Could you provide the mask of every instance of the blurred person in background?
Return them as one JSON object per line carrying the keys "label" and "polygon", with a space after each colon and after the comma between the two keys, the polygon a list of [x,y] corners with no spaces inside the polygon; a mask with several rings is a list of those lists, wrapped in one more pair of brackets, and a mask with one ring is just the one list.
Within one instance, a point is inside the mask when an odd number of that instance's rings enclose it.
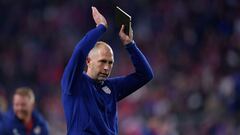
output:
{"label": "blurred person in background", "polygon": [[17,88],[13,96],[13,109],[6,113],[6,117],[5,115],[4,118],[2,125],[2,129],[0,129],[0,134],[3,135],[48,135],[49,133],[48,125],[47,123],[41,115],[35,110],[34,111],[35,100],[35,96],[32,89],[27,87],[19,87],[21,88]]}
{"label": "blurred person in background", "polygon": [[8,106],[6,97],[4,93],[4,91],[3,93],[0,89],[0,131],[1,131],[3,127],[2,123],[3,124],[4,113],[6,112]]}
{"label": "blurred person in background", "polygon": [[[67,124],[67,135],[85,135],[89,134],[100,135],[118,135],[118,119],[116,105],[117,102],[129,95],[150,81],[153,77],[153,72],[148,62],[145,57],[137,47],[133,39],[133,34],[132,29],[129,35],[124,34],[124,26],[122,26],[120,31],[119,36],[124,46],[128,52],[135,68],[135,73],[120,77],[108,78],[111,72],[113,66],[114,60],[113,52],[110,46],[107,43],[97,40],[103,35],[107,28],[107,22],[104,16],[101,15],[95,7],[92,7],[92,12],[93,18],[96,24],[96,27],[87,33],[83,39],[77,45],[66,67],[63,75],[61,84],[62,88],[62,98]],[[84,71],[85,63],[87,66],[86,74]]]}

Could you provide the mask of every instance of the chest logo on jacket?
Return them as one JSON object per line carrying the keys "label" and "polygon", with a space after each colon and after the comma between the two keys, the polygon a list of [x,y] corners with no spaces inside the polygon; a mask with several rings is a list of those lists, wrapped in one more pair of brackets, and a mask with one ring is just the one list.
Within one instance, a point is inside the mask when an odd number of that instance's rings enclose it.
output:
{"label": "chest logo on jacket", "polygon": [[34,134],[39,135],[40,135],[41,131],[41,127],[40,126],[36,126],[33,130]]}
{"label": "chest logo on jacket", "polygon": [[103,89],[102,90],[107,94],[111,94],[111,90],[106,86],[105,86],[101,88]]}
{"label": "chest logo on jacket", "polygon": [[[33,130],[33,133],[36,135],[40,135],[41,133],[41,127],[40,126],[36,126]],[[21,135],[17,129],[18,128],[14,128],[13,131],[12,129],[13,135]]]}
{"label": "chest logo on jacket", "polygon": [[14,135],[20,135],[20,134],[16,128],[15,128],[12,130],[13,134]]}

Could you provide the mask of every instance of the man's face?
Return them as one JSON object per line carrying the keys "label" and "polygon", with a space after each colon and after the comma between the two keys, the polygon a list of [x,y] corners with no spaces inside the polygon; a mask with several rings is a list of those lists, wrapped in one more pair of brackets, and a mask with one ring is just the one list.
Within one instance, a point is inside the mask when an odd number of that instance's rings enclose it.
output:
{"label": "man's face", "polygon": [[21,95],[15,94],[13,98],[13,108],[14,112],[19,119],[24,120],[30,116],[33,110],[34,102],[30,99],[31,98],[27,96],[23,96]]}
{"label": "man's face", "polygon": [[96,50],[95,50],[94,54],[89,57],[88,57],[87,61],[88,69],[87,74],[93,79],[99,82],[105,81],[109,76],[111,72],[113,65],[114,60],[113,55],[113,53],[111,49],[104,47],[101,48],[101,47]]}

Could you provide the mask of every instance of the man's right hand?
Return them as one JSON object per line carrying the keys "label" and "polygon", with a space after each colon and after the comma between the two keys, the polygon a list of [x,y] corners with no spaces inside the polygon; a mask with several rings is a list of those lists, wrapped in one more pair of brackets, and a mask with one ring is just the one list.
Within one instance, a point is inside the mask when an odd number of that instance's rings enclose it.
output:
{"label": "man's right hand", "polygon": [[95,22],[98,27],[99,24],[103,24],[107,29],[107,22],[105,18],[102,14],[100,14],[96,7],[92,7],[92,15]]}
{"label": "man's right hand", "polygon": [[133,31],[131,27],[130,26],[130,30],[129,35],[125,34],[124,31],[124,26],[123,24],[120,30],[119,35],[119,36],[124,46],[125,45],[126,45],[132,42],[133,42]]}

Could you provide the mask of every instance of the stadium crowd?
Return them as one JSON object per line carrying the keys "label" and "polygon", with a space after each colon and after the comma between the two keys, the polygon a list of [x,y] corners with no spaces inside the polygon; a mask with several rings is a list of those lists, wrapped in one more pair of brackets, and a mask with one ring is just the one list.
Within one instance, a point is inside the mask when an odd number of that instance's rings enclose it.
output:
{"label": "stadium crowd", "polygon": [[[154,78],[151,82],[136,93],[121,101],[119,105],[119,135],[240,135],[240,34],[240,2],[235,0],[122,0],[116,4],[131,14],[135,40],[150,62],[154,70]],[[95,26],[91,16],[91,6],[95,5],[106,17],[109,22],[109,28],[105,35],[102,39],[106,41],[112,46],[115,53],[115,65],[111,76],[126,74],[133,70],[125,51],[121,46],[117,35],[119,30],[115,28],[114,22],[113,1],[107,0],[86,1],[80,0],[17,0],[0,0],[0,105],[2,114],[10,107],[12,94],[15,88],[24,85],[32,87],[36,95],[36,107],[48,121],[52,135],[65,135],[66,127],[61,100],[60,80],[64,68],[76,44],[87,31]]]}

